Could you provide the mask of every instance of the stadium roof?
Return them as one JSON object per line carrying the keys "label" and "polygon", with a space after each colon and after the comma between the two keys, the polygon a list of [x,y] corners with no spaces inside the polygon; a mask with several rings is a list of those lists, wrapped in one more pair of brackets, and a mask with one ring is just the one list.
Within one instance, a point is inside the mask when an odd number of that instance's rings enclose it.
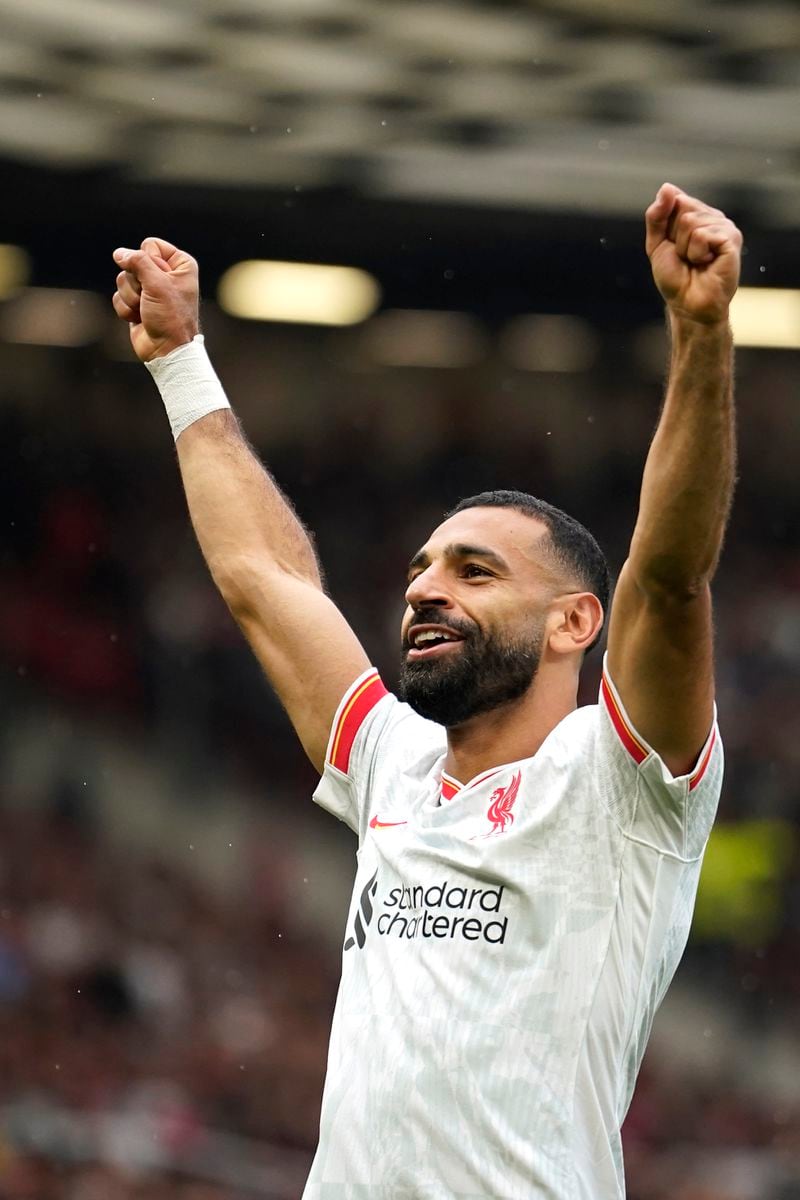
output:
{"label": "stadium roof", "polygon": [[[333,252],[356,237],[368,247],[374,206],[424,206],[429,232],[438,236],[436,212],[469,211],[478,230],[481,211],[506,214],[505,228],[521,238],[531,216],[590,222],[640,221],[642,209],[665,178],[796,242],[800,207],[800,10],[792,0],[670,0],[390,0],[0,0],[0,161],[5,179],[0,208],[5,240],[31,241],[47,222],[53,230],[115,212],[143,218],[171,210],[182,218],[235,213],[249,237],[298,238],[298,254],[310,254],[323,231]],[[408,248],[394,228],[394,252]]]}

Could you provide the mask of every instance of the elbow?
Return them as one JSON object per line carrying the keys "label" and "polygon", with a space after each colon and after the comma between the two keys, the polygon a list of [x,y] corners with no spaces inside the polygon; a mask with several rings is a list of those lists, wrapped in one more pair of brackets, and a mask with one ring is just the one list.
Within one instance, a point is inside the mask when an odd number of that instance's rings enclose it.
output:
{"label": "elbow", "polygon": [[708,595],[713,571],[709,569],[692,571],[687,569],[685,564],[663,557],[653,559],[643,564],[631,563],[631,569],[637,588],[651,603],[661,607],[678,608],[689,605]]}
{"label": "elbow", "polygon": [[207,563],[213,582],[228,607],[235,616],[240,613],[244,614],[251,603],[251,599],[260,588],[260,578],[263,573],[263,565],[241,558],[233,559],[226,557],[222,559],[207,559]]}
{"label": "elbow", "polygon": [[208,566],[215,585],[236,621],[246,621],[248,617],[263,610],[265,601],[286,577],[321,588],[321,582],[315,565],[292,567],[284,566],[269,558],[238,556],[222,560],[208,561]]}

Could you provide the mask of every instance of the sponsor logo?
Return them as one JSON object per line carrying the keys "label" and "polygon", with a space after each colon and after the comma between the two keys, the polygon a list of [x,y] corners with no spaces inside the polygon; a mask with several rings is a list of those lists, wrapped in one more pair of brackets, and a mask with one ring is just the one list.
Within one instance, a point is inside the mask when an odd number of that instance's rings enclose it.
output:
{"label": "sponsor logo", "polygon": [[505,943],[509,916],[502,913],[505,885],[495,887],[472,887],[453,884],[448,880],[426,886],[396,886],[379,899],[374,901],[378,886],[376,870],[362,890],[351,936],[345,942],[344,949],[364,948],[370,924],[379,936],[408,940],[421,939],[480,941],[495,945]]}
{"label": "sponsor logo", "polygon": [[363,948],[366,938],[366,930],[370,923],[374,912],[372,899],[377,889],[377,880],[378,872],[377,868],[362,890],[359,902],[359,907],[354,919],[354,934],[345,941],[344,947],[345,951],[357,944],[359,948]]}
{"label": "sponsor logo", "polygon": [[407,824],[407,820],[393,821],[380,821],[376,813],[371,819],[368,826],[373,829],[388,828]]}

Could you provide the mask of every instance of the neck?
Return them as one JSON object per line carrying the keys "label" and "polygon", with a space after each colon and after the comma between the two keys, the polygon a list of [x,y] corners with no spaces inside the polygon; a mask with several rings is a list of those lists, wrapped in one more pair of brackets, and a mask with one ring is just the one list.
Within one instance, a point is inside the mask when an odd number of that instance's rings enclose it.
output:
{"label": "neck", "polygon": [[543,663],[528,691],[517,700],[475,717],[447,731],[448,748],[444,768],[446,773],[463,784],[494,767],[533,756],[554,727],[577,706],[578,672],[550,669]]}

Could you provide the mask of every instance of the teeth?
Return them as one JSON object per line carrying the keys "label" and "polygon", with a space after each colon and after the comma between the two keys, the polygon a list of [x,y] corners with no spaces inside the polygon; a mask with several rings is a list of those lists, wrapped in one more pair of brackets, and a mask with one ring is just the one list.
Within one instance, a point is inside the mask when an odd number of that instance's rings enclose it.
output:
{"label": "teeth", "polygon": [[443,631],[423,631],[415,636],[414,641],[416,646],[426,642],[443,639],[446,640],[458,640],[455,636]]}

